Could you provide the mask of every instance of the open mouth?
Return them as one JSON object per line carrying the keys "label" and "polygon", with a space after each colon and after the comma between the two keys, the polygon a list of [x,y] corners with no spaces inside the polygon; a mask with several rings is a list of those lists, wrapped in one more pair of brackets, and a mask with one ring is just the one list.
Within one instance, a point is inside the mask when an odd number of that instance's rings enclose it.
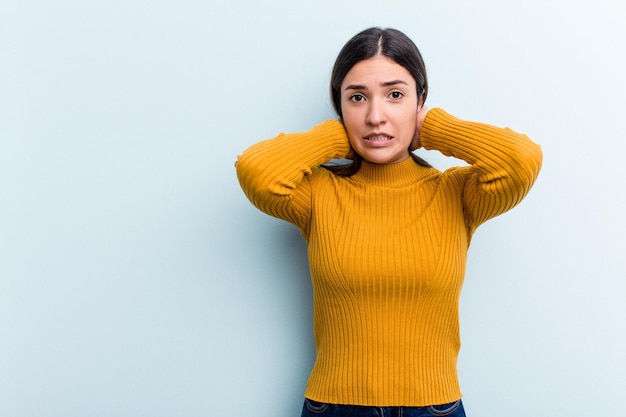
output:
{"label": "open mouth", "polygon": [[374,136],[369,136],[365,138],[365,140],[375,142],[382,142],[389,141],[393,139],[391,136],[383,135],[372,135]]}

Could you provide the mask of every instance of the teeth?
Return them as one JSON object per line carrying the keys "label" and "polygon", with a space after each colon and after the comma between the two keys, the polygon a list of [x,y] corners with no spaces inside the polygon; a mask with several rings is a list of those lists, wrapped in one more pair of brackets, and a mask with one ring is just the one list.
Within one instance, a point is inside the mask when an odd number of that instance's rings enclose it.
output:
{"label": "teeth", "polygon": [[382,135],[378,135],[376,136],[372,136],[368,137],[368,140],[377,141],[383,141],[390,140],[390,137],[388,136]]}

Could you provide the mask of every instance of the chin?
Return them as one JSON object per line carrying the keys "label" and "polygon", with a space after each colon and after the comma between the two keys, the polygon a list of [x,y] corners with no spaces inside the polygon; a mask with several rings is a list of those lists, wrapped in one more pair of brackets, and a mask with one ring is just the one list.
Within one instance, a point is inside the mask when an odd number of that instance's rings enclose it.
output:
{"label": "chin", "polygon": [[391,156],[375,155],[362,155],[364,160],[370,163],[382,165],[399,163],[407,159],[411,155],[407,154],[402,156],[395,155]]}
{"label": "chin", "polygon": [[365,161],[374,164],[381,165],[385,165],[397,163],[398,161],[392,159],[380,158],[363,158]]}

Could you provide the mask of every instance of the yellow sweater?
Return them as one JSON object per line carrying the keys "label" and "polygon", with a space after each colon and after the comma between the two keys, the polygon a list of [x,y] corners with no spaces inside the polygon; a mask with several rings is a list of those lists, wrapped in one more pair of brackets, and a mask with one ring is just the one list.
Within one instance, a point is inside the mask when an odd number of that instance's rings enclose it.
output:
{"label": "yellow sweater", "polygon": [[306,397],[321,402],[377,406],[419,406],[448,403],[461,398],[456,366],[460,346],[458,303],[466,266],[466,255],[472,234],[480,224],[514,207],[527,194],[538,174],[542,160],[541,149],[525,136],[506,129],[457,119],[441,109],[431,109],[427,115],[421,131],[422,147],[465,160],[470,166],[451,168],[444,172],[419,166],[410,158],[394,165],[377,165],[364,162],[359,172],[348,178],[336,176],[318,165],[347,155],[349,146],[344,127],[337,121],[326,121],[305,133],[283,134],[252,146],[239,156],[236,167],[242,189],[254,205],[264,212],[295,224],[307,241],[314,296],[314,327],[316,358],[305,392]]}

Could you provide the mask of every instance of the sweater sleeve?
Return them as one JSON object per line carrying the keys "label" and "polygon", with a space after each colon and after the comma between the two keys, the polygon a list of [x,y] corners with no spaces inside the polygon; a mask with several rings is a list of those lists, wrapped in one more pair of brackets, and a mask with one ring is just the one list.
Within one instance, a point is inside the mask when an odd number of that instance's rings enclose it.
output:
{"label": "sweater sleeve", "polygon": [[428,150],[436,150],[447,156],[451,156],[466,161],[471,166],[458,169],[455,172],[464,174],[465,182],[463,189],[463,199],[466,221],[470,234],[480,224],[509,210],[519,203],[527,194],[538,176],[542,162],[542,152],[540,146],[531,141],[527,136],[513,131],[507,128],[502,128],[480,123],[461,120],[435,107],[428,112],[420,133],[422,146]]}
{"label": "sweater sleeve", "polygon": [[235,166],[240,184],[247,198],[260,210],[270,215],[290,222],[304,230],[310,217],[311,206],[310,185],[307,178],[317,166],[326,163],[335,158],[344,158],[348,153],[350,148],[344,126],[338,120],[328,120],[319,124],[306,132],[286,134],[282,133],[275,138],[266,140],[251,146],[238,156]]}

